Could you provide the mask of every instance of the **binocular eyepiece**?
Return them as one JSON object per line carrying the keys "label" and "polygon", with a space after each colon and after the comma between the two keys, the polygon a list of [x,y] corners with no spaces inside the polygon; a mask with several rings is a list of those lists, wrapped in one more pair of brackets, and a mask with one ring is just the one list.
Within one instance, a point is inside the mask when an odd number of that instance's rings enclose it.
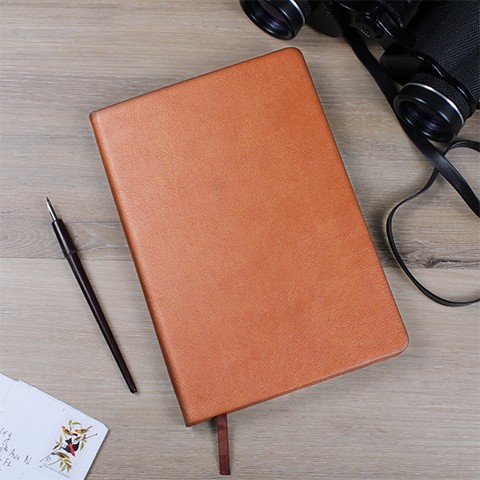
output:
{"label": "binocular eyepiece", "polygon": [[240,4],[247,16],[260,28],[271,35],[281,39],[288,40],[294,38],[305,24],[307,18],[311,12],[311,8],[309,2],[305,1],[281,0],[273,2],[266,0],[241,0]]}

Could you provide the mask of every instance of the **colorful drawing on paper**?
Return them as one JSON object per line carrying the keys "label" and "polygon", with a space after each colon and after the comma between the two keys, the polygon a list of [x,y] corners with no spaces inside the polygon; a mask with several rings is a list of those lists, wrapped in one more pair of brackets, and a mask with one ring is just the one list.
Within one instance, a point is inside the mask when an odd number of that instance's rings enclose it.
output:
{"label": "colorful drawing on paper", "polygon": [[78,421],[69,420],[68,427],[62,426],[58,441],[54,445],[50,454],[50,456],[55,456],[59,458],[47,465],[50,466],[57,465],[61,472],[69,473],[73,469],[72,459],[77,456],[78,453],[85,448],[89,438],[97,435],[98,434],[87,435],[92,427],[93,426],[85,427]]}

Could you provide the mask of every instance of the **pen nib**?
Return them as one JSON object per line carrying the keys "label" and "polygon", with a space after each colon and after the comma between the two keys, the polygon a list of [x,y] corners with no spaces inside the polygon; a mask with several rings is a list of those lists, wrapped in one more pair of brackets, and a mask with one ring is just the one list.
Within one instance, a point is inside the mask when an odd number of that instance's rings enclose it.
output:
{"label": "pen nib", "polygon": [[57,217],[54,209],[48,197],[46,197],[46,204],[50,214],[53,221],[56,221],[57,219]]}

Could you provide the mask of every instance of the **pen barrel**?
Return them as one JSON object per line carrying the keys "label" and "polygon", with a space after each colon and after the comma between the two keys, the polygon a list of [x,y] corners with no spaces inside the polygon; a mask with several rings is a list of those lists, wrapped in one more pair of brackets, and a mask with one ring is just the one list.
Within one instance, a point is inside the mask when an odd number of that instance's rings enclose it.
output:
{"label": "pen barrel", "polygon": [[52,227],[62,250],[63,254],[66,256],[73,253],[77,251],[77,250],[72,240],[64,223],[60,218],[52,222]]}
{"label": "pen barrel", "polygon": [[109,326],[92,287],[77,253],[75,251],[66,255],[66,258],[74,274],[88,304],[106,341],[123,376],[131,392],[135,393],[137,390],[132,377],[129,372],[118,345]]}

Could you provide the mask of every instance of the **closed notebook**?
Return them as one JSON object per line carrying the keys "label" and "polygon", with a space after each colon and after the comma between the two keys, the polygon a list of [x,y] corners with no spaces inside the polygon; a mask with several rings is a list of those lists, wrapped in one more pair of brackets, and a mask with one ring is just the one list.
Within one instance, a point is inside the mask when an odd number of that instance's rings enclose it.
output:
{"label": "closed notebook", "polygon": [[297,49],[288,48],[158,90],[94,112],[91,119],[107,175],[179,404],[187,426],[276,397],[398,354],[407,346],[407,336],[303,57]]}

